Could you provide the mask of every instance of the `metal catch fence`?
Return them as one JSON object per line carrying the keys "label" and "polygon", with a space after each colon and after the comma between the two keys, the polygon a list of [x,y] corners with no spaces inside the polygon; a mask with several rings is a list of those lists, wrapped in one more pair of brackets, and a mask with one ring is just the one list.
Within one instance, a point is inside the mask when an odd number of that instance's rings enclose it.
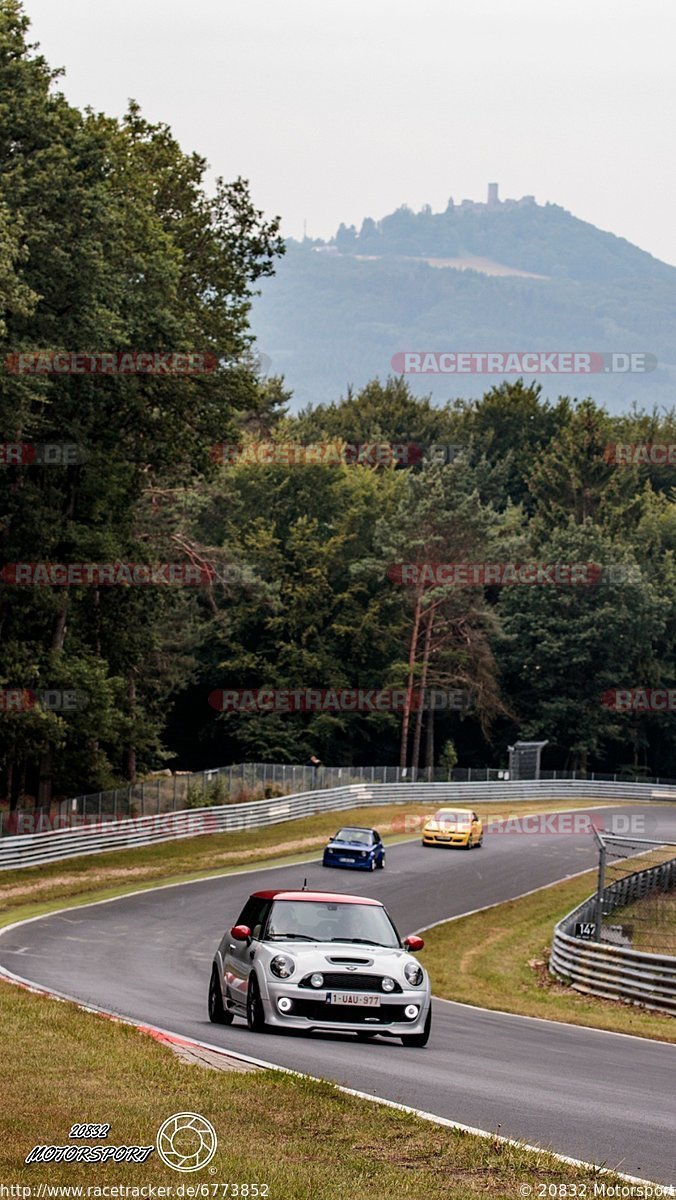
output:
{"label": "metal catch fence", "polygon": [[574,989],[609,998],[621,998],[650,1008],[676,1013],[676,843],[628,837],[597,835],[599,843],[599,863],[596,893],[567,915],[555,928],[550,959],[550,971],[566,980]]}

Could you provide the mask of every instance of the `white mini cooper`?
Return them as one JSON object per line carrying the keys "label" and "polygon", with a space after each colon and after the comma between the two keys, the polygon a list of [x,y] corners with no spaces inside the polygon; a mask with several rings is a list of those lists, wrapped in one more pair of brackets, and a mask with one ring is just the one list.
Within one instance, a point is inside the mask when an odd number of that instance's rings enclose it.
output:
{"label": "white mini cooper", "polygon": [[410,953],[424,948],[422,939],[414,934],[402,942],[383,904],[375,899],[326,892],[269,890],[252,893],[234,927],[223,936],[214,958],[208,1000],[210,1021],[230,1024],[235,1016],[245,1018],[251,1031],[264,1032],[267,1027],[355,1033],[359,1039],[370,1039],[378,1034],[399,1037],[405,1046],[426,1046],[431,1030],[431,992],[428,974]]}

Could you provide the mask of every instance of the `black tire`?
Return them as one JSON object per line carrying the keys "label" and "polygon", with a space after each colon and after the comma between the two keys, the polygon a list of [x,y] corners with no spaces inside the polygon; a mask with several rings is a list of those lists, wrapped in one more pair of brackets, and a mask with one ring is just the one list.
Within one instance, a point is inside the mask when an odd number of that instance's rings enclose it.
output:
{"label": "black tire", "polygon": [[359,1041],[367,1041],[373,1039],[377,1035],[376,1031],[357,1031],[356,1036]]}
{"label": "black tire", "polygon": [[372,858],[369,865],[369,871],[373,872],[376,868],[376,863],[375,858]]}
{"label": "black tire", "polygon": [[476,848],[482,848],[483,844],[483,835],[476,844]]}
{"label": "black tire", "polygon": [[403,1045],[409,1047],[424,1047],[428,1043],[431,1031],[431,1004],[430,1006],[422,1034],[408,1035],[402,1035],[401,1040]]}
{"label": "black tire", "polygon": [[212,970],[210,981],[208,997],[208,1010],[209,1018],[212,1023],[225,1024],[231,1024],[233,1020],[233,1014],[226,1009],[223,1003],[222,994],[216,965],[214,963]]}
{"label": "black tire", "polygon": [[467,842],[464,847],[467,851],[471,850],[473,848],[473,844],[471,838],[471,834]]}
{"label": "black tire", "polygon": [[385,855],[383,855],[378,861],[377,865],[378,869],[384,869],[385,865]]}
{"label": "black tire", "polygon": [[255,975],[251,974],[249,981],[249,985],[247,995],[247,1024],[250,1031],[259,1033],[266,1032],[266,1027],[264,1009],[259,986]]}

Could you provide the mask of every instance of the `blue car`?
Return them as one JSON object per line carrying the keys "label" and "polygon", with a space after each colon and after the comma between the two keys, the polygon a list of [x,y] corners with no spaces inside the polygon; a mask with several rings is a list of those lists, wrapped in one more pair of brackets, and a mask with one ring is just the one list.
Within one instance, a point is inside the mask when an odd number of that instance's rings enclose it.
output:
{"label": "blue car", "polygon": [[323,855],[323,866],[369,870],[382,869],[385,864],[385,850],[379,833],[372,828],[344,827],[328,842]]}

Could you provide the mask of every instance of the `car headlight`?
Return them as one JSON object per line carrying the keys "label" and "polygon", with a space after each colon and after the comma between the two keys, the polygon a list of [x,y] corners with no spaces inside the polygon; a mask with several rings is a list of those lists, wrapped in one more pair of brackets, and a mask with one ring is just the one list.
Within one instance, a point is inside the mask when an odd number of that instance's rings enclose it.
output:
{"label": "car headlight", "polygon": [[407,962],[404,966],[404,974],[408,983],[413,986],[418,986],[423,982],[424,974],[423,970],[419,964],[415,962]]}
{"label": "car headlight", "polygon": [[391,992],[395,990],[396,984],[394,980],[390,977],[383,977],[381,984],[383,991],[387,992]]}
{"label": "car headlight", "polygon": [[324,983],[324,977],[321,973],[317,972],[311,975],[309,981],[312,987],[317,988],[321,988]]}
{"label": "car headlight", "polygon": [[279,978],[285,979],[291,976],[295,969],[295,962],[289,955],[281,954],[276,956],[271,960],[270,967],[272,974]]}

